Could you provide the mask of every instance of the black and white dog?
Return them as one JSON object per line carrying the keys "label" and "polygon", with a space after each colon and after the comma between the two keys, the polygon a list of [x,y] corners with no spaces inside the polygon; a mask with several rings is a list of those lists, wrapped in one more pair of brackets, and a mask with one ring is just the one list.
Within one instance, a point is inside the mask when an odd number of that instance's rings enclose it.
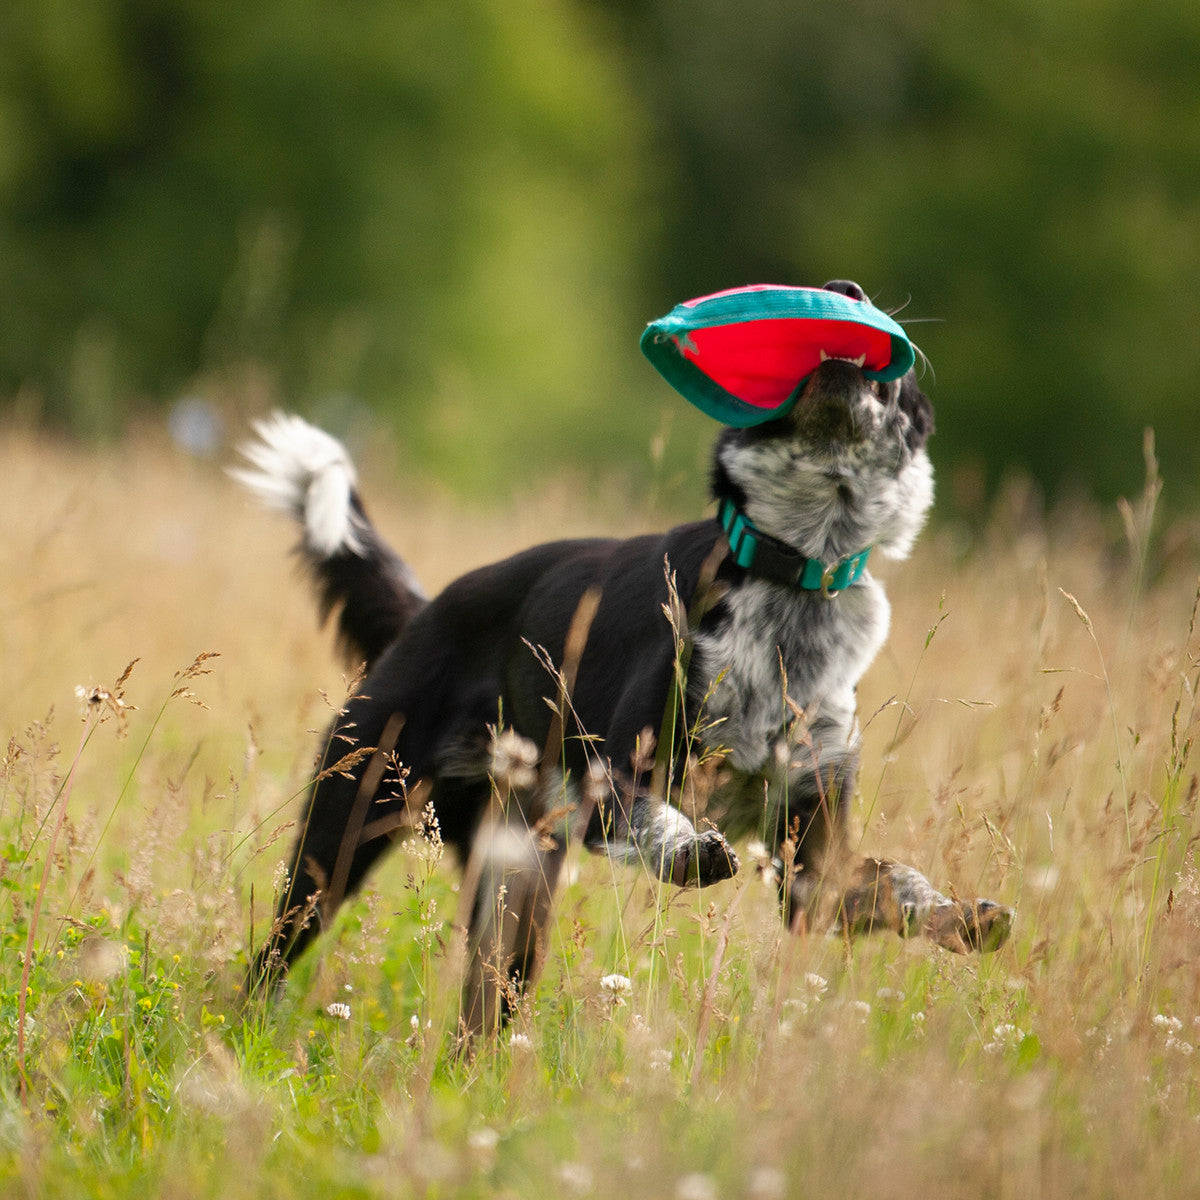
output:
{"label": "black and white dog", "polygon": [[[731,840],[756,832],[776,856],[785,915],[793,925],[856,933],[878,928],[927,937],[952,951],[993,950],[1006,941],[1015,914],[999,904],[947,899],[913,868],[850,853],[845,832],[857,767],[856,685],[886,639],[890,610],[882,586],[863,567],[866,551],[894,559],[907,556],[933,498],[933,474],[924,445],[933,428],[932,406],[910,374],[890,384],[869,380],[855,363],[823,361],[788,415],[748,429],[724,428],[715,445],[711,483],[718,516],[633,540],[567,540],[542,545],[459,578],[431,601],[370,523],[357,493],[353,467],[340,443],[294,416],[260,421],[237,476],[266,503],[292,513],[302,526],[301,552],[315,582],[323,616],[338,610],[338,631],[350,658],[366,664],[366,678],[337,721],[295,846],[291,889],[252,971],[252,982],[277,975],[360,882],[397,833],[412,828],[430,803],[444,839],[461,853],[476,897],[465,1024],[473,1032],[489,1026],[537,964],[538,940],[571,832],[593,851],[644,864],[655,876],[678,885],[708,885],[739,870]],[[825,286],[861,300],[859,286],[837,281]]]}

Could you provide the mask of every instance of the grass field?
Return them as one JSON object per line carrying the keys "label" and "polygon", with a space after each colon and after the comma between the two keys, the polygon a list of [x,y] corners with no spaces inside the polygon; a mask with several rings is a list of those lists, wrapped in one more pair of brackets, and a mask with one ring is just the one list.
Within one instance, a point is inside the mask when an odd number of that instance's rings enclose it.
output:
{"label": "grass field", "polygon": [[[248,945],[263,937],[319,733],[346,683],[289,560],[290,529],[250,507],[214,464],[187,459],[151,429],[105,451],[85,452],[18,429],[0,429],[0,1035],[0,1195],[83,1197],[663,1196],[673,1200],[804,1197],[1200,1196],[1200,871],[1193,743],[1200,664],[1194,529],[1186,523],[1148,532],[1151,505],[1143,496],[1121,517],[1071,509],[1044,520],[1027,493],[1010,488],[983,533],[931,529],[911,563],[888,569],[894,635],[861,689],[865,760],[856,811],[863,847],[913,862],[937,882],[1018,906],[1014,940],[996,956],[966,959],[886,936],[854,943],[781,933],[771,892],[748,863],[735,881],[701,893],[670,893],[580,855],[559,905],[547,971],[508,1034],[469,1063],[451,1055],[461,943],[454,872],[425,841],[396,854],[272,1007],[240,1008],[235,996]],[[675,517],[551,484],[500,512],[478,513],[368,469],[375,518],[433,588],[470,566],[560,532],[631,532]]]}

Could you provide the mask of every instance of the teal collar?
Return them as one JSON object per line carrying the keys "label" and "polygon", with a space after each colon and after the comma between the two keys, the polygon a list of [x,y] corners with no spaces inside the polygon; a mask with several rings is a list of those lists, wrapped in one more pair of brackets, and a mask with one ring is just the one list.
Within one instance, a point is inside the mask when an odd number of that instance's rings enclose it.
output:
{"label": "teal collar", "polygon": [[853,585],[862,575],[865,570],[871,547],[830,564],[814,558],[806,558],[785,543],[759,530],[733,502],[727,498],[720,500],[716,517],[729,539],[732,561],[754,576],[806,591],[820,592],[828,598]]}

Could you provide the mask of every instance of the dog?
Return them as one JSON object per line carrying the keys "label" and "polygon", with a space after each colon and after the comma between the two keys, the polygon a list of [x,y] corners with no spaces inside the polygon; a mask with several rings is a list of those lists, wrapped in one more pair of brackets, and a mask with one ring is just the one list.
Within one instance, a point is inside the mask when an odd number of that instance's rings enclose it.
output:
{"label": "dog", "polygon": [[[773,854],[784,919],[794,928],[834,930],[846,936],[883,929],[959,952],[996,950],[1011,932],[1014,910],[990,901],[948,899],[913,867],[850,852],[846,822],[858,765],[857,684],[885,641],[891,612],[883,588],[865,567],[866,552],[890,559],[906,558],[933,502],[933,471],[925,446],[934,428],[933,407],[912,372],[890,383],[872,380],[853,362],[830,358],[810,376],[788,414],[749,428],[724,428],[715,441],[710,480],[717,516],[629,540],[579,539],[546,543],[466,574],[431,600],[367,517],[350,459],[335,438],[281,413],[258,424],[236,475],[262,502],[290,513],[302,528],[299,552],[316,589],[322,620],[336,613],[338,637],[350,661],[366,664],[361,686],[334,722],[292,857],[291,885],[250,971],[250,987],[279,978],[397,836],[432,811],[444,842],[459,851],[473,899],[462,1021],[468,1037],[495,1028],[537,968],[554,889],[570,839],[677,886],[704,887],[732,877],[740,868],[733,842],[756,833]],[[864,300],[858,284],[836,280],[825,287]]]}

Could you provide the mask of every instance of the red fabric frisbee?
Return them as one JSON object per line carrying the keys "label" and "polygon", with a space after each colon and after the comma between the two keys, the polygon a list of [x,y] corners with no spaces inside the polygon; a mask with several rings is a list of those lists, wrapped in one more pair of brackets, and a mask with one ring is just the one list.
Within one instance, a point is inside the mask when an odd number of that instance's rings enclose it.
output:
{"label": "red fabric frisbee", "polygon": [[889,380],[903,376],[915,362],[915,351],[905,332],[892,318],[870,304],[831,290],[754,284],[687,301],[645,328],[640,346],[652,364],[685,398],[726,425],[746,427],[779,417],[794,403],[801,386],[826,357],[854,361],[870,379]]}

